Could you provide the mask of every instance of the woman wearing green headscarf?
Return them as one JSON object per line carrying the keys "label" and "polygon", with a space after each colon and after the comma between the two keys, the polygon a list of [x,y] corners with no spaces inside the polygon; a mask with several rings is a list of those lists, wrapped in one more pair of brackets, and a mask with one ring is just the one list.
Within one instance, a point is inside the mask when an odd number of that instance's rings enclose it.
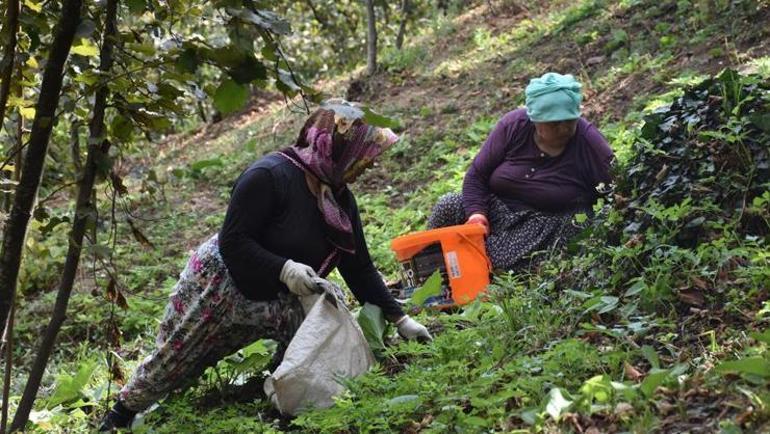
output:
{"label": "woman wearing green headscarf", "polygon": [[532,79],[526,89],[526,107],[511,111],[502,117],[474,159],[465,177],[461,194],[455,193],[443,196],[434,208],[427,226],[433,228],[466,223],[480,223],[488,229],[486,244],[488,254],[495,269],[513,270],[526,266],[531,253],[560,246],[580,229],[572,222],[575,213],[588,213],[604,187],[610,184],[610,166],[614,156],[606,140],[594,126],[580,116],[581,86],[572,76],[549,72],[538,78]]}

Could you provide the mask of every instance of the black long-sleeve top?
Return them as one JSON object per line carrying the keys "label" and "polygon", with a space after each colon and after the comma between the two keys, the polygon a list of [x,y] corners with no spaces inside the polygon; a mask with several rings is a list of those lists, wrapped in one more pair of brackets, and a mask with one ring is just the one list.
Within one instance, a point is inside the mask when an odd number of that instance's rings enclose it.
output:
{"label": "black long-sleeve top", "polygon": [[[277,293],[289,290],[278,278],[287,258],[318,270],[334,249],[324,236],[324,220],[318,208],[316,197],[310,192],[303,171],[281,155],[271,154],[254,163],[240,175],[234,186],[224,223],[219,235],[220,252],[238,290],[251,300],[271,300],[277,298]],[[356,202],[351,192],[347,188],[335,198],[347,212],[351,220],[356,246],[354,255],[339,251],[337,267],[348,286],[360,303],[368,302],[379,306],[388,318],[395,319],[403,315],[403,311],[386,288],[369,255]]]}

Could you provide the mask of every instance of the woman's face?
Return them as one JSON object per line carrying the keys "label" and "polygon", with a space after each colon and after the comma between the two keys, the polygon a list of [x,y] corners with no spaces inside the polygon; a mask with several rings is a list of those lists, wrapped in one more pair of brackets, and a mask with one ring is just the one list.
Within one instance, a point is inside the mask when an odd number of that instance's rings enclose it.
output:
{"label": "woman's face", "polygon": [[343,176],[343,182],[347,184],[355,182],[359,177],[362,174],[369,168],[371,168],[374,164],[374,160],[370,159],[362,159],[352,164],[345,172]]}
{"label": "woman's face", "polygon": [[548,142],[560,142],[569,140],[575,133],[577,124],[577,120],[565,120],[567,121],[543,122],[536,122],[534,123],[538,136]]}

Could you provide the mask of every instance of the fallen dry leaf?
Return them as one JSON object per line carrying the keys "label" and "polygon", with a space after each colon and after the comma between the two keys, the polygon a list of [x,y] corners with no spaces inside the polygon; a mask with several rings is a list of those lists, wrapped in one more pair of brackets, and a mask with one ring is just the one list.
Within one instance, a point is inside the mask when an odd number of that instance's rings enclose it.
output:
{"label": "fallen dry leaf", "polygon": [[702,292],[696,289],[686,289],[678,291],[677,295],[680,301],[687,304],[697,306],[703,306],[705,302]]}
{"label": "fallen dry leaf", "polygon": [[626,377],[634,381],[638,381],[640,379],[645,375],[626,361],[624,364],[624,370]]}

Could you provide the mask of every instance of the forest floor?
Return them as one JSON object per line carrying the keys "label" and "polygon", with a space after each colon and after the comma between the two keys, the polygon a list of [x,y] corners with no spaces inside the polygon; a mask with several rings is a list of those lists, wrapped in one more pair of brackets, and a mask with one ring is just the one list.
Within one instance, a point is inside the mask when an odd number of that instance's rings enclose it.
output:
{"label": "forest floor", "polygon": [[[312,411],[294,420],[281,418],[249,390],[253,384],[235,363],[223,363],[203,377],[198,385],[169,397],[137,424],[136,432],[586,432],[757,432],[769,430],[767,343],[748,336],[768,327],[768,258],[760,247],[727,245],[733,255],[714,266],[703,259],[698,272],[715,276],[701,289],[728,294],[693,304],[683,301],[672,281],[667,295],[630,300],[629,290],[649,272],[613,281],[626,256],[641,253],[628,237],[608,247],[616,257],[604,264],[584,251],[522,276],[497,276],[490,301],[477,302],[463,312],[418,314],[438,335],[433,345],[391,341],[376,370],[355,381],[333,409]],[[728,67],[770,77],[770,5],[759,1],[755,9],[745,10],[747,2],[701,8],[689,2],[579,0],[574,2],[556,1],[524,11],[512,2],[486,2],[459,15],[423,22],[400,51],[387,46],[381,53],[381,69],[374,77],[361,77],[361,70],[316,84],[325,95],[354,98],[399,121],[402,140],[352,188],[359,202],[372,258],[388,279],[398,278],[398,268],[388,244],[397,235],[423,229],[432,205],[443,194],[459,190],[466,168],[499,117],[523,103],[523,89],[529,79],[548,70],[574,74],[584,85],[584,115],[607,136],[623,169],[634,161],[645,116],[677,99],[687,87]],[[191,250],[220,227],[233,181],[255,158],[290,144],[306,115],[277,97],[263,95],[241,113],[148,146],[144,158],[123,162],[119,170],[130,193],[120,200],[131,213],[133,226],[152,243],[121,241],[114,246],[114,263],[120,274],[118,288],[128,302],[125,310],[104,302],[98,289],[106,277],[82,271],[64,329],[33,419],[35,429],[44,432],[89,432],[103,413],[110,395],[150,350],[169,293]],[[24,367],[45,324],[27,319],[17,324],[17,359]],[[54,293],[42,290],[21,307],[17,318],[49,318]],[[605,278],[591,287],[566,285],[570,271],[602,266]],[[758,361],[754,372],[717,375],[715,365],[743,356]],[[749,294],[732,294],[729,285],[744,288],[747,280],[720,280],[719,273],[737,273],[754,284]],[[267,357],[267,347],[257,345],[248,353]],[[676,274],[677,262],[655,264]],[[110,377],[107,361],[118,365]],[[751,303],[730,299],[745,296]]]}

